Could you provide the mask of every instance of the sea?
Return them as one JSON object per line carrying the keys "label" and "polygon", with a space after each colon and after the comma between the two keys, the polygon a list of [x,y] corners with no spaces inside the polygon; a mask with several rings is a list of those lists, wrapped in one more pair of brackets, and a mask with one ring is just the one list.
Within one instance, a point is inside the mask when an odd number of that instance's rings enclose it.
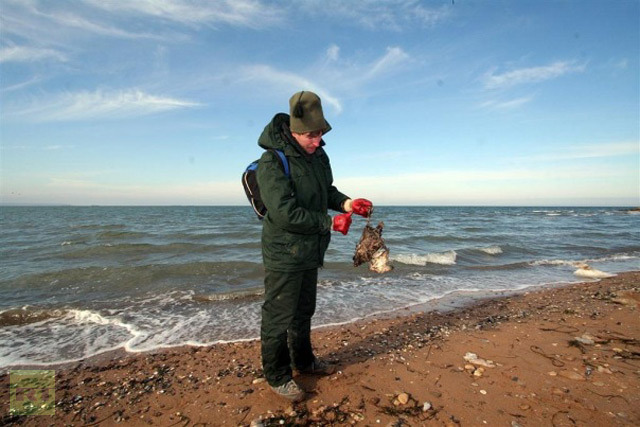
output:
{"label": "sea", "polygon": [[[261,223],[248,206],[156,207],[4,207],[0,207],[0,367],[52,365],[75,361],[117,349],[136,353],[183,345],[200,346],[259,338],[263,272],[261,253]],[[354,216],[349,235],[334,233],[320,274],[314,327],[343,324],[368,317],[424,306],[443,299],[479,298],[493,292],[521,291],[533,287],[596,280],[599,276],[640,269],[640,213],[624,207],[406,207],[376,206],[370,225],[384,222],[383,234],[394,270],[383,275],[368,270],[367,265],[353,267],[352,256],[367,220]]]}

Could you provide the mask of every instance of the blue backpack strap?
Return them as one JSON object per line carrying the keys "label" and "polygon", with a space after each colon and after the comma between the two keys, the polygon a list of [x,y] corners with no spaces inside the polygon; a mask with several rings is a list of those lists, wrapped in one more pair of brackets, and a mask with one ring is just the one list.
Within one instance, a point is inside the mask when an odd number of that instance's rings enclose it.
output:
{"label": "blue backpack strap", "polygon": [[284,168],[285,175],[289,178],[290,177],[289,164],[287,159],[283,151],[275,149],[274,151],[277,153],[281,161]]}

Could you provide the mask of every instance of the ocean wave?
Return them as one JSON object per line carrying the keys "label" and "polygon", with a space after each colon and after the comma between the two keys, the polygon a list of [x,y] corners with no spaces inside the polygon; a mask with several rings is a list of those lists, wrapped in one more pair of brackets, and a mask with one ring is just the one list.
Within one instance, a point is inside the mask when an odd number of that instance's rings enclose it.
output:
{"label": "ocean wave", "polygon": [[204,231],[202,232],[198,231],[188,232],[190,231],[170,233],[165,236],[170,239],[198,241],[203,240],[210,240],[230,242],[238,240],[245,240],[248,238],[259,241],[260,239],[261,229],[256,229],[254,230],[230,231],[209,231],[211,232]]}
{"label": "ocean wave", "polygon": [[7,351],[0,351],[0,367],[6,367],[25,364],[33,366],[66,363],[80,360],[102,353],[119,349],[123,349],[129,352],[136,352],[140,351],[136,346],[139,341],[143,341],[150,336],[152,329],[146,332],[137,328],[132,324],[124,321],[118,316],[110,316],[91,309],[69,309],[62,315],[38,323],[17,326],[13,328],[0,328],[0,342],[3,346],[7,343],[12,343],[12,348]]}
{"label": "ocean wave", "polygon": [[455,265],[456,263],[457,253],[452,250],[447,252],[437,253],[432,253],[424,255],[410,254],[399,254],[391,256],[391,260],[394,261],[409,265],[420,265],[424,266],[428,263],[444,265]]}
{"label": "ocean wave", "polygon": [[125,231],[104,231],[97,234],[96,236],[98,239],[105,240],[133,239],[138,238],[146,238],[154,235],[145,232]]}
{"label": "ocean wave", "polygon": [[159,244],[137,243],[105,244],[81,249],[63,253],[59,256],[68,259],[97,258],[111,256],[128,256],[158,254],[183,254],[206,253],[238,249],[260,249],[260,241],[244,243],[216,245],[212,245],[189,243],[179,243]]}
{"label": "ocean wave", "polygon": [[488,247],[482,248],[478,248],[478,250],[487,254],[492,255],[498,255],[503,253],[503,251],[501,247],[497,246],[490,246]]}
{"label": "ocean wave", "polygon": [[131,324],[125,322],[117,317],[111,318],[105,317],[96,311],[85,309],[72,309],[68,311],[68,316],[77,323],[91,323],[103,326],[113,326],[127,330],[131,334],[132,338],[138,337],[144,334]]}
{"label": "ocean wave", "polygon": [[261,279],[264,275],[262,264],[247,261],[213,262],[208,261],[171,264],[130,265],[113,267],[80,267],[35,274],[26,274],[5,283],[17,289],[46,287],[51,292],[57,292],[67,287],[79,287],[83,289],[107,290],[115,293],[126,292],[133,288],[140,289],[150,286],[157,288],[158,284],[172,282],[179,285],[185,283],[202,284],[217,280],[229,285],[241,285]]}
{"label": "ocean wave", "polygon": [[81,239],[72,239],[70,240],[65,240],[59,244],[61,245],[59,246],[66,246],[81,245],[85,245],[89,243],[85,240]]}
{"label": "ocean wave", "polygon": [[484,270],[489,271],[493,270],[497,271],[504,270],[518,270],[524,268],[530,267],[532,263],[524,262],[515,262],[513,263],[497,265],[475,265],[466,267],[467,269],[474,270]]}
{"label": "ocean wave", "polygon": [[528,263],[531,266],[567,266],[578,267],[583,261],[563,260],[559,260],[561,259],[555,260],[544,259],[540,260],[532,261]]}
{"label": "ocean wave", "polygon": [[640,255],[638,254],[614,254],[616,255],[612,255],[604,257],[591,259],[588,259],[585,261],[590,262],[597,262],[620,261],[624,261],[636,259],[640,259]]}
{"label": "ocean wave", "polygon": [[572,214],[576,211],[572,210],[533,210],[532,213],[539,214],[543,214],[549,216],[555,216],[567,214]]}
{"label": "ocean wave", "polygon": [[597,258],[589,258],[581,260],[546,259],[528,262],[530,266],[564,266],[579,267],[586,263],[601,262],[622,261],[626,261],[636,259],[640,259],[640,255],[630,254],[616,254]]}
{"label": "ocean wave", "polygon": [[438,244],[453,245],[462,243],[477,242],[481,242],[485,239],[483,237],[465,234],[434,234],[424,233],[426,234],[414,235],[400,235],[396,234],[392,236],[387,236],[385,239],[387,245],[410,244]]}
{"label": "ocean wave", "polygon": [[158,254],[169,253],[203,253],[213,250],[206,245],[202,245],[187,243],[173,243],[165,245],[156,245],[144,243],[128,243],[126,244],[106,244],[82,249],[61,254],[62,258],[72,259],[89,258],[109,256],[124,256]]}
{"label": "ocean wave", "polygon": [[69,228],[72,230],[121,230],[126,228],[126,225],[122,224],[101,224],[95,223],[97,224],[88,224],[76,225]]}

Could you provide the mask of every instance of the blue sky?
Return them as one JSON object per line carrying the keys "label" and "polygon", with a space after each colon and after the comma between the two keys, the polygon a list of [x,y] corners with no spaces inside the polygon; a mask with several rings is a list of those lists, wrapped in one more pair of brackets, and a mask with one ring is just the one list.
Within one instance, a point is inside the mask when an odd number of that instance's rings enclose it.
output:
{"label": "blue sky", "polygon": [[640,2],[636,0],[499,1],[443,0],[327,0],[287,2],[259,0],[198,1],[194,0],[68,1],[2,0],[0,7],[0,130],[1,202],[123,205],[246,204],[239,177],[247,164],[262,154],[256,139],[276,112],[288,112],[288,97],[298,90],[313,90],[321,96],[326,117],[334,129],[325,138],[334,171],[335,185],[353,197],[367,197],[377,204],[458,205],[640,205]]}

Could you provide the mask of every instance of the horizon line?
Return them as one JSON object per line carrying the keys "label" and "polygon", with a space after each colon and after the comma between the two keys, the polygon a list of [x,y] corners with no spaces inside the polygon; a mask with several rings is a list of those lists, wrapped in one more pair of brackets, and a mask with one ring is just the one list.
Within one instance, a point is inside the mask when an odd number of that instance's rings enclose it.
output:
{"label": "horizon line", "polygon": [[[599,207],[622,208],[635,208],[640,210],[640,204],[622,204],[618,205],[604,204],[578,204],[576,205],[568,204],[486,204],[482,205],[478,204],[377,204],[374,206],[387,207],[502,207],[509,208],[513,207],[530,208],[540,207],[571,208],[594,208]],[[4,203],[0,202],[0,207],[246,207],[250,210],[250,206],[243,204],[80,204],[58,203]]]}

